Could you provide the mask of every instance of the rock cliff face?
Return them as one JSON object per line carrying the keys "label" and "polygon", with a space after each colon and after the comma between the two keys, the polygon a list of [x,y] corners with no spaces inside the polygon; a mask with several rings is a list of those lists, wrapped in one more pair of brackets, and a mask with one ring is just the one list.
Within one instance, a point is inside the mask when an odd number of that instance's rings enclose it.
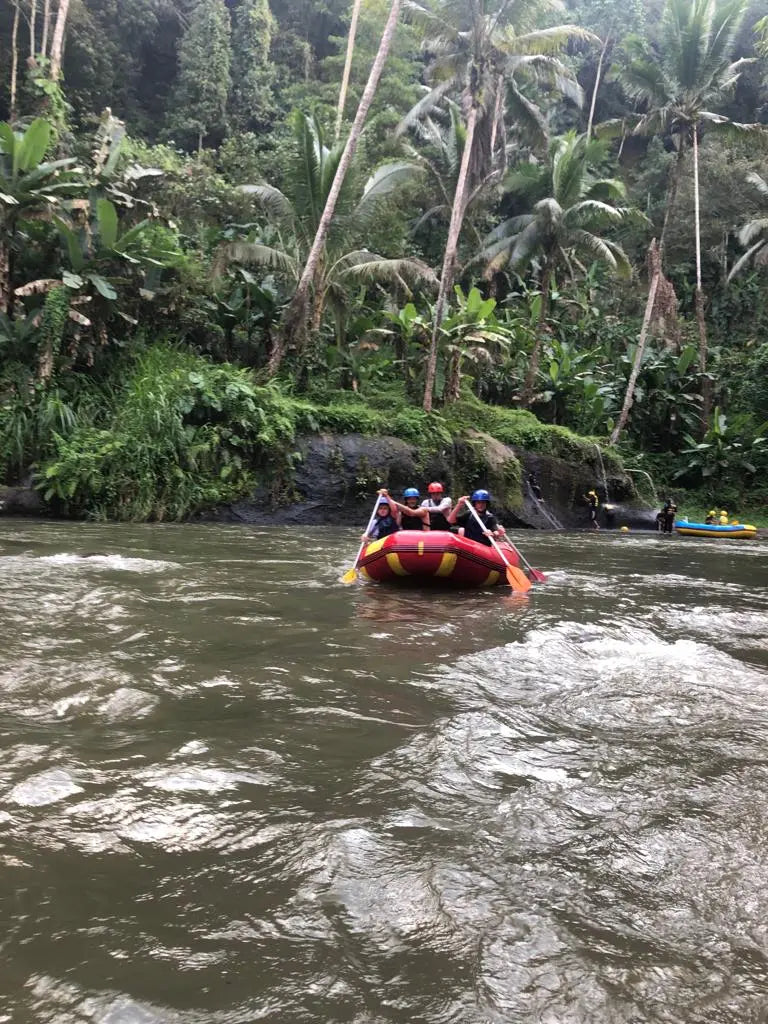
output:
{"label": "rock cliff face", "polygon": [[[397,497],[406,486],[418,486],[425,494],[428,481],[441,480],[454,499],[482,485],[492,491],[493,506],[506,526],[547,530],[582,528],[588,526],[584,494],[594,487],[601,499],[601,526],[655,529],[655,510],[639,509],[631,479],[611,463],[604,470],[596,448],[594,459],[585,458],[583,447],[572,460],[515,449],[480,431],[470,431],[435,456],[424,457],[418,447],[393,437],[374,437],[357,434],[313,434],[299,438],[291,479],[281,481],[280,500],[274,501],[275,487],[264,485],[248,498],[199,515],[198,520],[293,525],[345,524],[362,527],[367,520],[377,490],[385,486]],[[0,487],[0,515],[44,515],[45,509],[38,493],[29,487]],[[606,517],[606,485],[609,501],[615,505],[615,513]]]}
{"label": "rock cliff face", "polygon": [[44,513],[44,505],[38,492],[30,487],[9,487],[0,485],[0,514],[7,515],[30,515],[39,516]]}
{"label": "rock cliff face", "polygon": [[[494,508],[508,526],[541,529],[577,528],[588,525],[583,495],[594,487],[604,504],[606,485],[611,503],[631,503],[635,493],[629,476],[609,466],[605,482],[596,450],[594,461],[573,461],[514,449],[485,434],[473,431],[436,456],[423,459],[418,448],[394,437],[372,437],[361,435],[310,435],[300,438],[297,445],[299,456],[284,500],[275,505],[266,486],[257,490],[250,498],[217,509],[202,518],[258,524],[333,524],[365,525],[377,488],[386,487],[397,497],[406,486],[419,486],[423,493],[430,480],[440,480],[454,498],[480,486],[488,487],[494,498]],[[602,525],[652,526],[655,512],[635,510],[620,504],[612,524],[602,521]]]}

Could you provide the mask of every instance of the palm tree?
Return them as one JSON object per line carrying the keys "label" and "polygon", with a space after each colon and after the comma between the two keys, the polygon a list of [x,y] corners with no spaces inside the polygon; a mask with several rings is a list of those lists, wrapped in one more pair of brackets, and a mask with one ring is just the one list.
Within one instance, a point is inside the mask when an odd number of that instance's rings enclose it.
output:
{"label": "palm tree", "polygon": [[[413,225],[413,236],[419,242],[424,242],[429,250],[440,243],[443,230],[449,225],[460,166],[466,142],[466,130],[459,106],[448,99],[445,104],[446,109],[426,116],[412,126],[413,142],[404,142],[403,149],[409,160],[425,169],[425,180],[420,196],[425,209]],[[482,237],[468,213],[485,192],[486,179],[478,184],[468,196],[465,205],[465,218],[477,244],[481,245]]]}
{"label": "palm tree", "polygon": [[643,219],[641,215],[629,207],[613,205],[625,198],[625,187],[617,180],[593,178],[589,169],[604,152],[601,144],[571,132],[550,143],[546,164],[525,164],[510,176],[507,183],[508,192],[533,199],[532,212],[503,221],[487,238],[479,258],[485,260],[488,277],[506,264],[521,267],[535,261],[539,268],[541,297],[536,334],[521,398],[522,405],[528,406],[532,399],[546,323],[549,315],[551,283],[560,270],[573,277],[583,261],[604,263],[612,272],[626,277],[632,273],[628,258],[619,245],[603,236],[604,231],[630,219]]}
{"label": "palm tree", "polygon": [[630,99],[642,106],[643,112],[634,130],[635,134],[657,134],[671,137],[677,150],[677,158],[672,169],[660,245],[662,259],[667,225],[674,203],[685,153],[690,147],[693,155],[696,281],[695,309],[699,332],[699,370],[703,377],[703,421],[708,422],[711,404],[710,385],[706,376],[707,356],[707,338],[701,274],[699,167],[699,140],[704,131],[738,134],[762,131],[761,126],[735,123],[713,110],[731,95],[747,59],[730,62],[735,40],[748,5],[748,0],[667,0],[659,36],[663,42],[657,47],[638,42],[631,44],[630,58],[619,74],[620,81]]}
{"label": "palm tree", "polygon": [[414,1],[409,4],[410,15],[423,27],[426,47],[433,56],[428,72],[432,88],[404,119],[403,128],[427,113],[450,91],[458,92],[466,121],[466,136],[452,206],[426,372],[424,408],[431,411],[437,362],[440,328],[454,280],[459,239],[470,193],[491,172],[497,147],[505,152],[505,105],[517,120],[543,136],[544,120],[540,110],[520,91],[519,80],[527,75],[545,79],[580,101],[580,91],[570,70],[554,56],[571,38],[594,39],[592,34],[575,26],[567,25],[541,29],[543,15],[558,9],[554,0],[444,0],[435,8]]}
{"label": "palm tree", "polygon": [[290,304],[286,312],[280,334],[270,361],[270,368],[274,373],[280,365],[287,346],[288,338],[295,334],[299,341],[305,335],[309,292],[314,282],[347,173],[351,165],[393,41],[401,8],[402,0],[392,0],[390,12],[382,34],[377,52],[351,128],[337,164],[312,244],[301,272]]}
{"label": "palm tree", "polygon": [[[344,151],[344,145],[326,146],[322,127],[316,118],[296,112],[291,119],[297,148],[288,186],[284,192],[268,184],[241,186],[242,190],[253,197],[266,215],[270,227],[257,238],[227,243],[220,248],[214,269],[217,276],[232,263],[261,267],[274,271],[293,287],[297,286],[314,240]],[[338,197],[338,217],[332,226],[315,269],[313,298],[309,317],[313,331],[318,329],[325,311],[330,306],[336,322],[337,340],[341,343],[349,289],[352,284],[399,286],[408,291],[408,283],[436,284],[435,274],[426,264],[416,259],[385,258],[364,248],[364,240],[383,201],[398,187],[421,176],[422,168],[405,160],[383,164],[372,175],[357,198],[353,194],[353,177],[347,177]],[[285,352],[276,341],[270,354],[269,373],[276,373]]]}
{"label": "palm tree", "polygon": [[[764,265],[768,256],[768,217],[757,217],[744,224],[737,235],[742,246],[748,247],[746,252],[741,256],[731,269],[727,278],[729,282],[751,263],[759,265]],[[755,172],[750,172],[747,176],[747,181],[752,184],[764,199],[768,198],[768,182]]]}

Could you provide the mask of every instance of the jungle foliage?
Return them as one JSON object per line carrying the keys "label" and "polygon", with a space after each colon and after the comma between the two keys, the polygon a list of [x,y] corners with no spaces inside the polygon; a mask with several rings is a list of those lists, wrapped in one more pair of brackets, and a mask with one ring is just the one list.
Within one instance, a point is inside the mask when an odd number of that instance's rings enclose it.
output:
{"label": "jungle foliage", "polygon": [[[512,443],[564,454],[586,434],[607,447],[614,431],[622,458],[665,482],[718,500],[764,502],[768,467],[768,211],[768,99],[764,11],[744,0],[573,0],[503,3],[499,0],[435,0],[403,6],[394,40],[381,51],[390,0],[363,0],[349,52],[350,0],[50,0],[12,0],[0,10],[0,476],[12,483],[32,475],[48,502],[73,514],[134,519],[180,517],[269,481],[288,481],[293,439],[305,429],[391,433],[435,449],[473,427]],[[377,56],[384,69],[359,138],[354,114]],[[292,301],[318,236],[322,241],[298,328]],[[339,170],[352,133],[357,148],[342,181]],[[349,61],[349,92],[338,102],[346,57]]]}

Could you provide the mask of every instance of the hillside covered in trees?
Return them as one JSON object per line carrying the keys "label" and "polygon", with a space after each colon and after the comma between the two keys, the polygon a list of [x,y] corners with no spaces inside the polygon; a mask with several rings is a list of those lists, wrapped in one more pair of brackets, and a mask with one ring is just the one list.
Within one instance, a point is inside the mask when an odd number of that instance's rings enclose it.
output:
{"label": "hillside covered in trees", "polygon": [[248,492],[259,478],[286,481],[296,433],[316,430],[393,434],[431,451],[464,427],[502,421],[506,443],[543,444],[578,433],[615,448],[627,465],[702,502],[761,508],[768,493],[768,11],[763,0],[352,0],[8,0],[0,15],[0,483],[32,478],[53,508],[73,514],[127,518],[176,518]]}

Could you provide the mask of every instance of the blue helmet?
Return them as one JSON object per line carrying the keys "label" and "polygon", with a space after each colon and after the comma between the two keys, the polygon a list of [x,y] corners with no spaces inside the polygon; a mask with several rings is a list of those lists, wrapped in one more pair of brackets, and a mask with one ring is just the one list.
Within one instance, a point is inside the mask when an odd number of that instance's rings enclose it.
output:
{"label": "blue helmet", "polygon": [[418,489],[413,487],[408,487],[403,492],[403,497],[407,499],[408,498],[420,498],[420,493]]}
{"label": "blue helmet", "polygon": [[473,503],[479,501],[490,502],[491,498],[490,494],[487,490],[483,489],[478,489],[472,493],[471,500]]}

